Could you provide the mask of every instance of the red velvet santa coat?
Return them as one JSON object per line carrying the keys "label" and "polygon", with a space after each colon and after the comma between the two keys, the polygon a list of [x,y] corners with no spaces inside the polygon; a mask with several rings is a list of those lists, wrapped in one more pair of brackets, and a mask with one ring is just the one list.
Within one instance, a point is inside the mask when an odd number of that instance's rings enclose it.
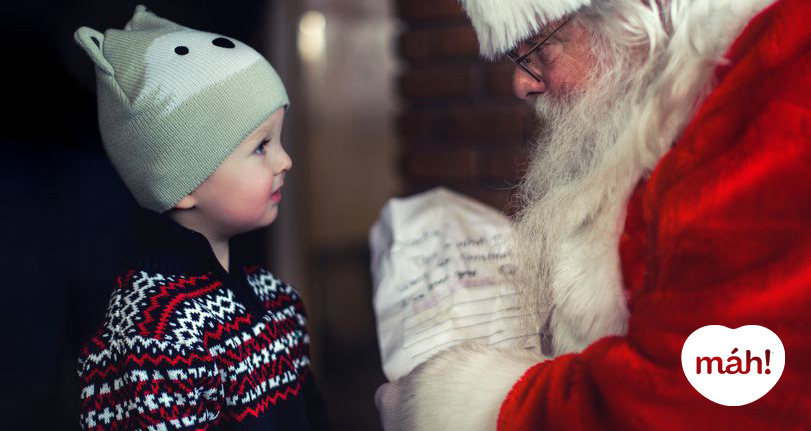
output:
{"label": "red velvet santa coat", "polygon": [[[625,228],[620,244],[624,279],[630,295],[628,335],[600,339],[580,353],[564,355],[531,367],[514,386],[500,409],[498,430],[582,430],[811,429],[811,2],[804,0],[781,0],[755,18],[733,44],[727,56],[732,62],[715,70],[718,83],[671,151],[661,160],[646,183],[640,185],[630,199]],[[767,396],[742,407],[726,407],[705,399],[688,382],[681,367],[681,349],[689,334],[708,324],[735,328],[745,325],[762,325],[778,334],[787,352],[783,375]]]}

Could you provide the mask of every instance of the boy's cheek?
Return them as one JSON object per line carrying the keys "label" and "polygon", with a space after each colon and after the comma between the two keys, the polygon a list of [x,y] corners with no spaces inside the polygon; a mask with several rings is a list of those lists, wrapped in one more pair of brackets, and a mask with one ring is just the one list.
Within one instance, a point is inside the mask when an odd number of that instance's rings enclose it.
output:
{"label": "boy's cheek", "polygon": [[[207,184],[208,188],[206,198],[211,199],[209,208],[215,209],[216,214],[211,214],[223,225],[227,225],[237,229],[242,228],[251,229],[256,228],[256,223],[263,223],[267,221],[270,206],[275,206],[271,199],[274,185],[272,176],[259,172],[252,172],[245,169],[238,181],[218,181]],[[238,178],[230,178],[234,180]]]}
{"label": "boy's cheek", "polygon": [[260,187],[253,187],[250,192],[234,196],[235,200],[230,207],[234,209],[234,219],[243,220],[248,224],[255,223],[264,217],[270,206],[275,206],[271,199],[272,191],[272,184]]}

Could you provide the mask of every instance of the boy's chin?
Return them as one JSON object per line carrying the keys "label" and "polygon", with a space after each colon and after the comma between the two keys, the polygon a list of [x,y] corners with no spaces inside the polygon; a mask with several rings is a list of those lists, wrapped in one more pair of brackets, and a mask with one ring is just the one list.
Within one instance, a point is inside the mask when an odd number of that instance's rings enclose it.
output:
{"label": "boy's chin", "polygon": [[279,210],[277,204],[272,204],[272,202],[264,213],[258,220],[255,229],[266,227],[270,225],[275,222],[278,217]]}
{"label": "boy's chin", "polygon": [[254,231],[269,226],[277,219],[278,213],[278,209],[269,207],[264,213],[254,216],[256,217],[244,218],[239,221],[232,221],[230,229],[232,233],[231,236],[234,236]]}

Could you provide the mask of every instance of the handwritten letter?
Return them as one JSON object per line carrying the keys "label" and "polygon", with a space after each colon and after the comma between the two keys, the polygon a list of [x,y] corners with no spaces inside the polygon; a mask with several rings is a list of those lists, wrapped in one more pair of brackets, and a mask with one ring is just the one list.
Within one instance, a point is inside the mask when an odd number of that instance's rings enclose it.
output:
{"label": "handwritten letter", "polygon": [[475,341],[490,345],[511,345],[538,350],[537,335],[520,330],[519,323],[522,313],[510,276],[515,272],[510,244],[510,224],[506,217],[489,207],[442,188],[438,188],[406,199],[392,199],[371,231],[370,241],[373,255],[372,270],[375,284],[374,301],[384,372],[392,380],[406,374],[421,362],[442,349],[465,341]]}

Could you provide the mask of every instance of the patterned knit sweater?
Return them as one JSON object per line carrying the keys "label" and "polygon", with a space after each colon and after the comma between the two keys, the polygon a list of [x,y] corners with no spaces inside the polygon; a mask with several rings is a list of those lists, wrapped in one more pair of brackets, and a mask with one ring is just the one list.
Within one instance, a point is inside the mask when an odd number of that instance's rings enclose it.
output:
{"label": "patterned knit sweater", "polygon": [[323,406],[310,376],[305,311],[295,290],[259,266],[242,266],[232,254],[229,274],[217,261],[205,237],[178,224],[168,217],[139,208],[135,213],[138,246],[133,260],[119,276],[102,327],[81,351],[78,370],[81,381],[81,427],[93,430],[256,429],[269,430],[322,429],[325,423]]}

